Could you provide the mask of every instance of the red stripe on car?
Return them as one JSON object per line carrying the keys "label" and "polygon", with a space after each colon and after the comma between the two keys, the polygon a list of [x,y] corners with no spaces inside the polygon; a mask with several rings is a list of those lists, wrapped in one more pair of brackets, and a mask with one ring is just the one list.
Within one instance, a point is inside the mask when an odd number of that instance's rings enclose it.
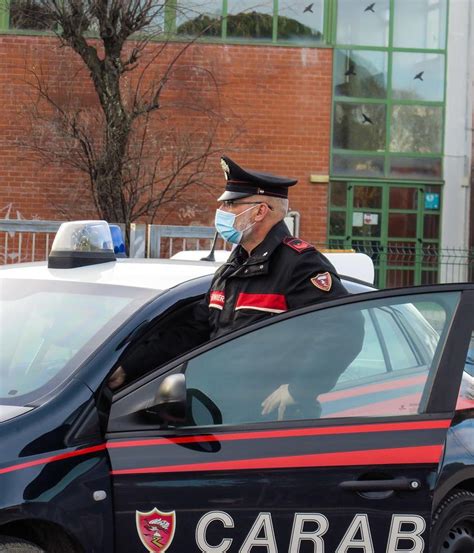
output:
{"label": "red stripe on car", "polygon": [[329,392],[325,394],[321,394],[318,399],[325,402],[340,399],[344,399],[361,395],[395,389],[401,389],[418,384],[424,384],[427,379],[427,373],[402,379],[397,379],[390,382],[373,384],[351,388],[334,392]]}
{"label": "red stripe on car", "polygon": [[474,399],[467,398],[459,396],[457,401],[456,408],[456,410],[474,409]]}
{"label": "red stripe on car", "polygon": [[[45,465],[49,463],[98,452],[108,449],[113,449],[161,445],[242,440],[269,439],[327,435],[350,434],[359,433],[441,429],[449,428],[451,423],[449,419],[415,422],[399,422],[379,424],[352,425],[315,428],[305,428],[285,430],[245,432],[213,435],[201,435],[173,438],[161,438],[110,442],[89,447],[32,460],[18,464],[0,468],[0,475],[36,466]],[[349,456],[355,452],[348,452]]]}
{"label": "red stripe on car", "polygon": [[112,475],[123,475],[165,473],[239,470],[278,469],[320,467],[343,466],[387,465],[438,464],[443,450],[443,445],[433,445],[431,446],[407,447],[388,449],[378,449],[337,453],[330,453],[277,457],[239,460],[223,461],[180,465],[162,466],[114,470],[110,471]]}
{"label": "red stripe on car", "polygon": [[211,435],[200,435],[170,438],[152,438],[148,439],[107,442],[107,449],[113,449],[131,447],[142,447],[160,445],[212,442],[218,442],[244,440],[253,440],[285,438],[351,434],[364,433],[445,429],[449,428],[452,420],[431,420],[416,422],[399,422],[376,424],[349,425],[314,428],[305,428],[282,430],[245,432]]}
{"label": "red stripe on car", "polygon": [[102,444],[90,447],[77,450],[71,452],[67,452],[26,462],[20,464],[14,465],[0,469],[0,474],[3,474],[40,465],[71,458],[101,451],[106,449],[106,444]]}

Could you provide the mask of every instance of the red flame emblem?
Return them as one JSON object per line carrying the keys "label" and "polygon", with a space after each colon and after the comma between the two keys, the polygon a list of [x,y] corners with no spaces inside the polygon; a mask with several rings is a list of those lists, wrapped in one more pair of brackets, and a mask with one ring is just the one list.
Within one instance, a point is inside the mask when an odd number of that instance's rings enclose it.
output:
{"label": "red flame emblem", "polygon": [[167,551],[173,540],[176,526],[176,518],[175,511],[171,512],[162,512],[155,508],[151,511],[147,512],[136,511],[136,525],[139,536],[143,544],[150,553],[162,553]]}

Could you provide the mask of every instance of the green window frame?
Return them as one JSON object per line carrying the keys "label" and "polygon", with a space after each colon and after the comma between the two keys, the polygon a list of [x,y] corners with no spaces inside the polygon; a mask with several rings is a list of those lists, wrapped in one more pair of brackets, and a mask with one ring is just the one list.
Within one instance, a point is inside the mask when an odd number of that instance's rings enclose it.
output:
{"label": "green window frame", "polygon": [[[327,247],[338,249],[354,249],[368,254],[373,259],[376,273],[375,285],[381,288],[395,284],[390,282],[389,273],[395,271],[402,275],[409,272],[413,275],[413,285],[437,283],[439,273],[439,237],[432,237],[429,226],[433,218],[437,218],[437,232],[438,236],[441,225],[441,208],[443,200],[443,186],[430,183],[421,184],[402,181],[382,181],[363,179],[346,180],[335,177],[331,180],[328,198],[328,224]],[[373,236],[365,234],[356,235],[353,231],[354,213],[364,213],[377,214],[380,219],[380,231]],[[416,218],[416,228],[413,235],[398,235],[391,233],[389,218],[393,215],[408,215]],[[354,189],[361,188],[380,189],[380,203],[376,205],[365,205],[354,206]],[[391,205],[391,193],[393,189],[409,189],[417,195],[416,206],[402,208]],[[436,208],[426,207],[425,196],[431,193],[439,194],[439,203]],[[402,280],[395,285],[406,285]]]}
{"label": "green window frame", "polygon": [[[352,180],[359,178],[402,179],[406,182],[414,181],[418,182],[423,181],[437,183],[443,183],[443,167],[446,109],[447,43],[449,12],[449,0],[446,0],[445,38],[443,48],[434,49],[426,48],[407,48],[394,46],[394,27],[396,0],[389,0],[388,44],[384,46],[369,46],[337,43],[337,17],[338,1],[333,2],[330,18],[332,27],[328,35],[334,44],[334,65],[333,104],[331,122],[331,142],[330,173],[333,178],[339,180]],[[442,98],[436,101],[397,98],[392,86],[394,59],[399,54],[418,54],[443,56],[444,64],[442,91]],[[336,89],[336,66],[339,52],[379,52],[385,54],[387,59],[386,70],[386,96],[382,98],[338,95]],[[336,109],[342,104],[353,105],[355,110],[357,106],[379,106],[385,109],[385,134],[384,148],[373,150],[342,148],[335,146],[335,125]],[[439,110],[439,149],[435,151],[390,151],[396,127],[393,123],[393,114],[398,107],[398,112],[419,109],[435,112]],[[395,174],[391,170],[392,162],[396,165],[403,162],[404,158],[420,164],[425,160],[428,168],[427,172],[429,176],[425,177],[416,174],[406,179]],[[351,161],[354,165],[359,159],[363,159],[372,158],[374,170],[370,173],[371,163],[366,163],[369,172],[363,173],[355,171],[351,172]],[[346,172],[335,166],[335,161],[345,160],[349,168]],[[432,168],[432,176],[429,169],[430,164]],[[379,167],[383,162],[383,170]]]}
{"label": "green window frame", "polygon": [[9,23],[10,19],[9,14],[9,9],[7,9],[6,1],[2,0],[1,4],[0,5],[0,29],[2,32],[9,29]]}
{"label": "green window frame", "polygon": [[[268,7],[271,8],[272,24],[271,38],[245,37],[241,38],[229,35],[228,22],[229,0],[221,0],[221,27],[220,36],[203,36],[198,38],[199,42],[235,44],[274,45],[316,48],[327,47],[331,44],[331,40],[333,25],[333,13],[335,0],[320,0],[318,8],[323,10],[321,18],[321,40],[300,38],[284,39],[279,37],[279,19],[280,5],[284,10],[282,0],[268,0]],[[164,17],[164,31],[162,35],[154,40],[183,40],[184,36],[177,33],[176,19],[178,0],[165,0]],[[46,31],[10,28],[9,5],[9,0],[0,0],[0,33],[9,34],[51,35],[52,31]],[[302,5],[311,6],[311,0],[307,0]]]}

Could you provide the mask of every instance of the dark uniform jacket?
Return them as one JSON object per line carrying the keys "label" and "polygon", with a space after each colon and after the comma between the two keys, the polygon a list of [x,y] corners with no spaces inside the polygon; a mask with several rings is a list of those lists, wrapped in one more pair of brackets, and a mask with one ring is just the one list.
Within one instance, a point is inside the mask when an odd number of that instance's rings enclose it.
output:
{"label": "dark uniform jacket", "polygon": [[269,316],[325,300],[334,299],[347,294],[334,267],[325,256],[310,244],[292,236],[282,220],[272,228],[262,243],[255,248],[250,255],[240,246],[235,249],[227,262],[217,270],[206,298],[198,307],[196,316],[200,322],[209,324],[211,338],[217,337]]}
{"label": "dark uniform jacket", "polygon": [[[185,352],[203,342],[240,328],[267,317],[318,302],[334,299],[348,294],[334,267],[325,256],[309,243],[292,236],[282,220],[272,228],[262,243],[249,254],[240,246],[233,251],[228,261],[217,270],[208,293],[195,307],[193,319],[178,327],[169,329],[141,344],[122,364],[126,372],[135,378],[167,360]],[[314,332],[313,340],[323,343],[328,354],[335,360],[329,376],[318,378],[320,393],[333,387],[338,377],[360,350],[363,333],[363,319],[358,312],[353,322],[360,330],[351,337],[346,338],[345,345],[341,347],[340,323],[336,321]],[[295,397],[305,395],[306,380],[313,375],[300,375],[290,386],[290,390]],[[311,396],[314,398],[314,386]]]}

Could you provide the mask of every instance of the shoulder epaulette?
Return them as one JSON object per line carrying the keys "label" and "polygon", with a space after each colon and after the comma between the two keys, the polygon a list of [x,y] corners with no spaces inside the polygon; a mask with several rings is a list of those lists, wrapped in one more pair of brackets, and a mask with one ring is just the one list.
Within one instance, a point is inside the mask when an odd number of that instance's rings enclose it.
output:
{"label": "shoulder epaulette", "polygon": [[291,237],[287,237],[282,241],[285,245],[291,248],[299,253],[306,251],[313,250],[317,249],[313,245],[305,241],[298,238]]}

